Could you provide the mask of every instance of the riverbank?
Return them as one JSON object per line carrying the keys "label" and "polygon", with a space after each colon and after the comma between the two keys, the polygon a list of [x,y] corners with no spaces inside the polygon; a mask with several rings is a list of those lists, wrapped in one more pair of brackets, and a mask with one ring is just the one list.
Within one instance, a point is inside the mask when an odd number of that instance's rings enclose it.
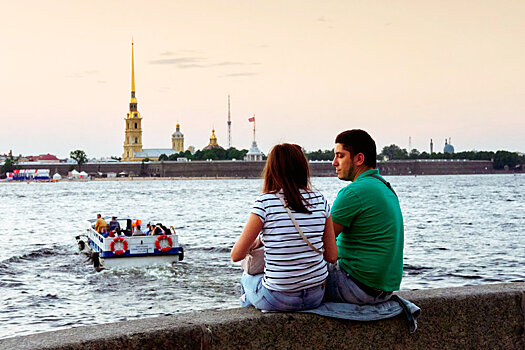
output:
{"label": "riverbank", "polygon": [[[120,178],[131,178],[144,177],[150,179],[154,178],[189,179],[222,178],[230,179],[249,178],[260,178],[265,165],[264,161],[255,162],[235,161],[206,161],[176,162],[167,161],[162,162],[134,163],[130,162],[96,163],[87,163],[82,165],[82,170],[88,173],[93,178],[107,178],[107,173],[112,173]],[[478,174],[509,174],[516,173],[516,169],[494,169],[491,161],[445,160],[407,160],[405,161],[394,161],[378,162],[377,167],[381,175],[409,175],[413,176],[424,175]],[[22,169],[49,169],[52,174],[59,173],[62,177],[66,177],[72,165],[57,163],[55,164],[21,164]],[[329,161],[325,162],[310,162],[311,177],[336,177],[334,168]]]}
{"label": "riverbank", "polygon": [[5,349],[209,349],[259,349],[264,348],[287,349],[384,349],[388,348],[405,349],[525,349],[525,282],[399,292],[399,295],[416,303],[423,310],[418,320],[419,327],[416,333],[410,335],[403,315],[383,321],[365,322],[346,321],[302,313],[263,313],[252,308],[221,310],[217,309],[198,312],[68,329],[0,340],[0,348]]}

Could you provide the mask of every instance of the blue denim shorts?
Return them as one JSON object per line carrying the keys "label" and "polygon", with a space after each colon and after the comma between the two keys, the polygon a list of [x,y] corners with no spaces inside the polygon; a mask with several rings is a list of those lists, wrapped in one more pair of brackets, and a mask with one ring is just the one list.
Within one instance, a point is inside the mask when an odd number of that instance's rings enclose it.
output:
{"label": "blue denim shorts", "polygon": [[375,297],[369,295],[358,286],[355,283],[347,272],[340,268],[339,263],[337,262],[334,264],[328,264],[328,272],[329,274],[326,283],[325,302],[330,302],[349,303],[361,305],[377,304],[390,299],[391,295],[392,294],[382,295]]}
{"label": "blue denim shorts", "polygon": [[254,276],[243,273],[241,280],[241,307],[253,306],[258,309],[268,311],[294,311],[317,308],[322,302],[324,294],[324,286],[320,285],[302,290],[290,292],[285,292],[269,290],[262,284],[263,274],[259,274]]}

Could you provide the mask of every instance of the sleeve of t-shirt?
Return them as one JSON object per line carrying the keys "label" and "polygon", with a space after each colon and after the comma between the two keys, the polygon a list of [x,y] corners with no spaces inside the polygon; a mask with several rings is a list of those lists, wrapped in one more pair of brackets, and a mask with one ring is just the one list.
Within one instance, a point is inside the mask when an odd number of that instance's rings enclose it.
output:
{"label": "sleeve of t-shirt", "polygon": [[257,198],[251,211],[251,213],[257,214],[263,223],[266,221],[266,213],[265,202],[263,202],[261,198],[263,196],[261,196]]}
{"label": "sleeve of t-shirt", "polygon": [[347,188],[342,188],[338,194],[332,206],[331,213],[333,221],[348,228],[351,224],[355,216],[359,213],[361,209],[361,205],[359,197],[352,190]]}

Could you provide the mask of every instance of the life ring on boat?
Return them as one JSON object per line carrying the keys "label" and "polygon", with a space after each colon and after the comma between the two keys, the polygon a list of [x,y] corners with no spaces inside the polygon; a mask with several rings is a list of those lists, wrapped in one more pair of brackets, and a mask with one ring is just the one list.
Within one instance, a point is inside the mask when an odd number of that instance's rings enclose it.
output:
{"label": "life ring on boat", "polygon": [[[162,252],[166,252],[170,250],[172,248],[173,242],[171,237],[167,235],[159,235],[155,243],[155,247],[160,251]],[[160,243],[162,240],[166,240],[168,244],[167,246],[163,247],[161,247]]]}
{"label": "life ring on boat", "polygon": [[[110,248],[112,252],[116,255],[121,255],[125,253],[126,252],[128,248],[128,244],[126,240],[124,238],[120,237],[115,237],[110,244]],[[115,244],[119,242],[122,242],[123,246],[124,247],[120,250],[115,250]]]}

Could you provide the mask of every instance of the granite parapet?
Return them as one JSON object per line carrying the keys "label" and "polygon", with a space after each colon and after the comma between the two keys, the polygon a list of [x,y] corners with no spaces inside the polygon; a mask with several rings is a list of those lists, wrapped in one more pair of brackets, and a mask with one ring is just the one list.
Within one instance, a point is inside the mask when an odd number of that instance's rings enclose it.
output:
{"label": "granite parapet", "polygon": [[399,292],[401,296],[412,301],[422,308],[422,313],[418,320],[419,327],[416,333],[410,335],[403,315],[388,320],[369,322],[358,322],[333,319],[307,313],[263,313],[252,308],[243,308],[223,310],[218,309],[159,317],[68,329],[0,340],[0,349],[264,349],[437,349],[525,349],[525,282]]}

